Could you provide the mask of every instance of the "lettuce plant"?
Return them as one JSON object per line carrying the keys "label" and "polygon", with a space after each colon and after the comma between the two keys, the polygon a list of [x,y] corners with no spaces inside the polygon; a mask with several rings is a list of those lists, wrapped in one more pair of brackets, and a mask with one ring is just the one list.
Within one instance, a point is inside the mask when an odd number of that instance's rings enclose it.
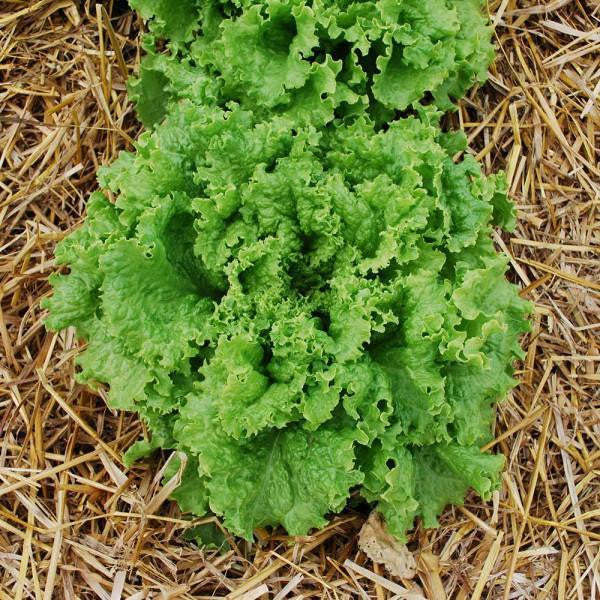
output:
{"label": "lettuce plant", "polygon": [[[145,45],[148,55],[143,62],[139,78],[130,85],[131,96],[137,101],[140,118],[147,125],[152,125],[164,116],[170,102],[185,97],[204,103],[235,101],[258,115],[287,114],[297,125],[308,122],[320,126],[333,119],[367,111],[377,123],[388,122],[415,103],[426,101],[445,111],[453,107],[452,100],[461,97],[474,83],[485,81],[488,66],[493,57],[489,28],[481,13],[481,0],[212,0],[183,0],[177,3],[164,0],[130,0],[144,17],[151,19]],[[169,39],[167,54],[155,52],[156,40]]]}
{"label": "lettuce plant", "polygon": [[[485,26],[471,1],[374,2],[215,2],[179,3],[139,1],[134,4],[152,21],[153,35],[170,38],[169,54],[150,53],[133,88],[144,111],[153,98],[167,98],[135,146],[98,174],[101,190],[90,196],[85,222],[58,245],[55,260],[70,272],[53,275],[47,326],[56,330],[73,325],[88,345],[78,358],[81,382],[109,384],[111,407],[140,413],[153,437],[132,447],[130,460],[161,447],[182,450],[188,458],[183,480],[175,495],[184,511],[221,514],[228,529],[250,540],[255,527],[281,524],[293,535],[324,524],[326,513],[341,511],[352,491],[377,505],[392,533],[402,539],[417,515],[430,528],[447,503],[461,503],[470,487],[486,498],[496,486],[504,458],[479,451],[490,438],[494,406],[514,384],[511,362],[522,354],[517,339],[527,328],[528,307],[505,278],[506,259],[495,253],[490,236],[491,226],[511,227],[514,219],[502,176],[484,177],[474,158],[452,159],[466,144],[462,134],[440,132],[438,109],[417,102],[427,89],[441,106],[472,82],[474,65],[487,63],[487,46],[476,36]],[[413,114],[382,121],[389,107],[402,107],[394,82],[407,93],[399,75],[388,82],[382,74],[396,52],[416,64],[398,69],[411,82],[410,67],[425,72],[410,94]],[[440,43],[447,64],[431,49],[421,64],[408,48],[436,48]],[[275,43],[281,26],[287,59],[260,44]],[[436,29],[433,14],[446,16]],[[333,68],[323,80],[315,74]],[[479,27],[464,28],[471,18]]]}

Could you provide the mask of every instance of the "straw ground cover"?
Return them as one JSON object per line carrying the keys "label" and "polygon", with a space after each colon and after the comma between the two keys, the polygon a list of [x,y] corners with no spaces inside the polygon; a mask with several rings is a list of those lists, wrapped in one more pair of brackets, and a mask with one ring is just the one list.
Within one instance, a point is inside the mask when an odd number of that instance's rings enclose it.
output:
{"label": "straw ground cover", "polygon": [[447,510],[438,531],[415,530],[409,545],[417,557],[418,575],[412,582],[393,578],[357,550],[357,533],[366,515],[350,509],[328,527],[307,538],[292,539],[279,532],[257,532],[260,543],[252,545],[230,539],[226,552],[202,551],[184,537],[192,526],[166,498],[176,481],[161,485],[162,455],[126,470],[120,455],[143,431],[134,416],[107,410],[102,396],[74,383],[73,358],[80,348],[72,332],[46,333],[39,302],[47,293],[54,243],[81,220],[97,166],[111,161],[140,132],[123,84],[139,63],[139,23],[123,2],[101,5],[65,0],[0,2],[0,297],[0,598],[147,598],[258,597],[369,598],[415,597],[437,598],[593,598],[600,595],[599,424],[599,267],[597,129],[600,122],[600,9],[595,2],[502,0],[488,6],[496,27],[498,57],[486,86],[472,93],[450,120],[465,127],[473,151],[489,172],[506,168],[511,192],[518,207],[519,223],[513,236],[495,237],[499,247],[511,256],[513,279],[523,287],[522,295],[536,303],[533,332],[523,342],[528,354],[518,373],[522,383],[498,410],[495,447],[508,457],[503,489],[487,506],[470,497],[464,508]]}

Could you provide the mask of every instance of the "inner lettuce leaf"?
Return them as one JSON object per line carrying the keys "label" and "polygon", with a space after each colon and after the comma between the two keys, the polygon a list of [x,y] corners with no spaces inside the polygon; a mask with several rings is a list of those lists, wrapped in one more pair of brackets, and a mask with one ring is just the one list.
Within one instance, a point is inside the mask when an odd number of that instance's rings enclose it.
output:
{"label": "inner lettuce leaf", "polygon": [[[515,385],[512,363],[522,356],[518,338],[528,330],[529,307],[505,277],[507,259],[495,252],[490,233],[493,226],[511,228],[515,218],[502,175],[484,176],[473,157],[452,158],[467,145],[464,135],[440,131],[441,113],[475,81],[483,80],[490,57],[489,32],[475,0],[340,1],[322,0],[211,1],[185,0],[174,11],[167,0],[136,0],[131,2],[149,22],[148,53],[130,91],[148,128],[130,151],[97,173],[101,189],[90,196],[85,222],[58,245],[55,259],[64,271],[51,276],[54,294],[44,301],[49,329],[73,327],[88,344],[78,358],[79,380],[92,386],[107,384],[112,408],[138,412],[152,435],[133,446],[126,457],[131,462],[159,448],[174,449],[188,456],[182,482],[174,495],[184,511],[219,514],[230,531],[250,540],[256,527],[283,525],[292,534],[304,534],[343,508],[351,492],[377,505],[392,533],[402,540],[418,516],[431,528],[447,503],[461,503],[470,488],[486,499],[497,486],[504,458],[479,451],[491,438],[494,406]],[[166,54],[156,52],[157,39],[168,39]],[[168,467],[176,474],[178,459]]]}

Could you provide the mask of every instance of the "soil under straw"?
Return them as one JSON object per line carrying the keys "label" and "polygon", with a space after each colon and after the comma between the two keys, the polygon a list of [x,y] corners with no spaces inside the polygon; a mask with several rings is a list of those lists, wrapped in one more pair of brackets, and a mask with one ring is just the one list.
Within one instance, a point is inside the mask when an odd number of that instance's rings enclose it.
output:
{"label": "soil under straw", "polygon": [[127,470],[118,457],[144,430],[135,416],[107,410],[103,396],[75,383],[73,359],[80,348],[72,330],[59,334],[45,332],[39,302],[48,293],[54,243],[81,220],[97,166],[111,161],[120,149],[128,148],[140,130],[125,94],[125,77],[134,71],[139,59],[139,21],[122,2],[101,5],[70,0],[0,1],[0,522],[0,599],[175,598],[394,598],[402,587],[413,589],[413,598],[552,598],[583,600],[600,597],[600,392],[600,311],[599,148],[600,101],[600,8],[597,2],[570,0],[499,0],[490,4],[499,50],[488,84],[465,100],[450,121],[465,128],[473,151],[490,172],[504,167],[520,216],[514,236],[495,236],[499,248],[511,256],[513,278],[536,305],[533,332],[523,342],[528,355],[518,374],[522,384],[498,409],[494,448],[508,457],[503,490],[486,506],[472,495],[463,507],[447,510],[437,531],[415,530],[409,546],[417,552],[419,571],[414,582],[394,580],[357,550],[356,535],[366,515],[347,511],[324,530],[301,540],[259,530],[259,544],[235,541],[225,554],[201,551],[182,536],[193,524],[182,518],[175,505],[159,498],[161,455]]}

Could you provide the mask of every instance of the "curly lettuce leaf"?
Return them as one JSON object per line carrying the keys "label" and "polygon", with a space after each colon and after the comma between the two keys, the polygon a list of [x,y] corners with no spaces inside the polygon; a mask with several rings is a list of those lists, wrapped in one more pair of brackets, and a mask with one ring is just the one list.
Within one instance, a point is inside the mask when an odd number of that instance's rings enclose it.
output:
{"label": "curly lettuce leaf", "polygon": [[405,531],[410,528],[415,517],[420,516],[426,528],[439,526],[438,517],[448,504],[462,505],[467,491],[472,488],[484,499],[488,499],[493,491],[499,487],[499,475],[504,463],[504,456],[482,453],[478,447],[443,443],[424,446],[403,446],[400,436],[384,436],[382,444],[377,443],[373,448],[365,450],[360,464],[365,476],[363,492],[367,500],[377,500],[377,509],[385,518],[390,532],[403,542],[406,538]]}
{"label": "curly lettuce leaf", "polygon": [[239,441],[228,436],[222,428],[214,402],[208,396],[191,394],[182,412],[175,434],[188,453],[197,453],[200,471],[206,479],[211,511],[224,516],[224,524],[231,531],[247,539],[251,539],[254,528],[282,523],[292,535],[305,534],[310,528],[325,525],[325,513],[339,510],[346,503],[350,488],[362,481],[362,473],[354,468],[355,461],[354,448],[356,433],[351,421],[345,418],[332,421],[315,431],[310,431],[297,424],[263,433],[248,440]]}

